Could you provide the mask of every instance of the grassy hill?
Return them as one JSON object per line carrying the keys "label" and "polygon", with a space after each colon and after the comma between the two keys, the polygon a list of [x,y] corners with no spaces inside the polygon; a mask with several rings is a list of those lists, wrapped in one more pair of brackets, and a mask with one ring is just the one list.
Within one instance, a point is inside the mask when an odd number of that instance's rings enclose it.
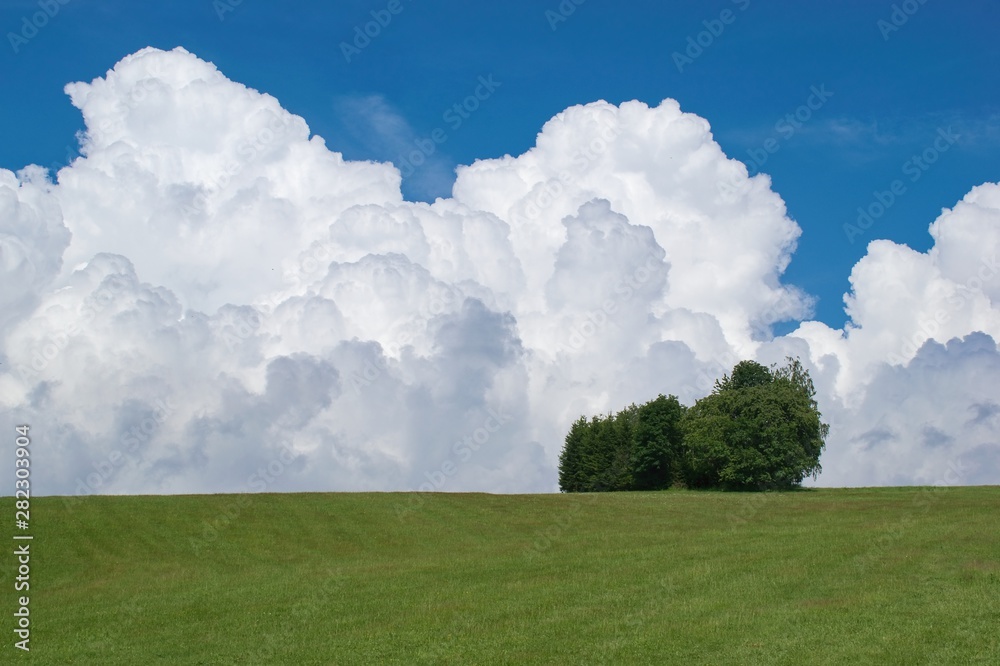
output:
{"label": "grassy hill", "polygon": [[34,498],[30,655],[12,648],[12,556],[3,557],[6,663],[103,664],[1000,664],[1000,486],[983,488],[823,490],[776,494],[688,492],[512,496],[469,494],[315,494],[143,497]]}

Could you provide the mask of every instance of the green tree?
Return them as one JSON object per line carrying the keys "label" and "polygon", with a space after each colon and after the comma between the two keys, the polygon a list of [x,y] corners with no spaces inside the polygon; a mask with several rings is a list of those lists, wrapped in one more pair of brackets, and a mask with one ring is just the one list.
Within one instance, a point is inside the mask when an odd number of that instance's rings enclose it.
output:
{"label": "green tree", "polygon": [[738,363],[734,368],[731,375],[724,375],[722,379],[716,381],[715,386],[716,391],[754,387],[771,383],[774,378],[770,369],[752,360],[746,360]]}
{"label": "green tree", "polygon": [[684,421],[686,482],[693,487],[720,487],[730,489],[785,489],[797,486],[807,476],[816,476],[821,469],[819,459],[828,432],[814,399],[815,391],[808,373],[798,360],[790,358],[788,364],[764,375],[759,369],[763,367],[748,361],[737,365],[732,375],[717,383],[715,391],[699,401],[688,412]]}
{"label": "green tree", "polygon": [[565,439],[564,446],[560,456],[559,465],[559,481],[560,489],[564,492],[580,492],[585,484],[585,480],[582,467],[582,459],[584,447],[584,439],[589,425],[585,417],[581,416],[572,426]]}
{"label": "green tree", "polygon": [[593,492],[617,490],[620,484],[621,466],[617,461],[621,456],[619,449],[619,429],[614,414],[601,417],[595,416],[588,422],[581,418],[579,432],[567,445],[575,448],[577,452],[570,450],[567,463],[568,471],[568,487],[563,489],[572,492]]}
{"label": "green tree", "polygon": [[801,448],[801,463],[804,467],[800,481],[810,475],[815,481],[822,469],[819,460],[825,445],[825,440],[829,433],[829,425],[821,422],[822,417],[815,399],[815,389],[812,379],[798,358],[786,357],[787,364],[774,372],[775,386],[780,390],[787,391],[795,395],[793,417],[797,426],[796,441]]}
{"label": "green tree", "polygon": [[635,431],[638,424],[638,407],[633,404],[615,414],[611,422],[610,438],[613,451],[607,482],[609,489],[619,491],[632,489],[634,483],[632,461],[633,455]]}
{"label": "green tree", "polygon": [[593,417],[584,433],[583,439],[582,478],[581,490],[587,492],[617,491],[630,489],[632,483],[631,472],[631,455],[637,408],[633,405],[615,414],[610,413],[603,417]]}
{"label": "green tree", "polygon": [[609,437],[608,418],[593,416],[584,432],[581,460],[581,492],[605,491],[610,489],[608,481],[610,474],[608,470],[614,457]]}
{"label": "green tree", "polygon": [[683,434],[681,422],[685,409],[674,395],[667,397],[662,395],[638,408],[632,456],[632,489],[641,490],[655,490],[668,488],[672,485],[680,471],[680,465],[683,454]]}

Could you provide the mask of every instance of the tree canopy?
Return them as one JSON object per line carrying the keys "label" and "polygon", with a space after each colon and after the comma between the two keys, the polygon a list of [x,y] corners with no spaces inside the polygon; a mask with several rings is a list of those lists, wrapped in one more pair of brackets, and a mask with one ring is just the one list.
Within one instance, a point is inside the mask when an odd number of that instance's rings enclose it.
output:
{"label": "tree canopy", "polygon": [[583,416],[575,422],[567,435],[560,459],[559,476],[560,488],[566,492],[586,492],[620,490],[659,489],[670,487],[679,471],[676,464],[681,458],[681,420],[685,410],[675,396],[661,396],[639,407],[632,405],[615,414],[587,419]]}
{"label": "tree canopy", "polygon": [[822,469],[819,462],[829,427],[822,423],[811,378],[798,359],[788,358],[786,366],[768,368],[753,361],[741,361],[732,372],[716,382],[713,392],[688,409],[674,396],[661,396],[640,406],[632,405],[618,413],[586,420],[583,416],[570,428],[560,460],[560,488],[566,492],[663,489],[675,485],[736,490],[788,489],[798,486],[808,476],[816,477]]}

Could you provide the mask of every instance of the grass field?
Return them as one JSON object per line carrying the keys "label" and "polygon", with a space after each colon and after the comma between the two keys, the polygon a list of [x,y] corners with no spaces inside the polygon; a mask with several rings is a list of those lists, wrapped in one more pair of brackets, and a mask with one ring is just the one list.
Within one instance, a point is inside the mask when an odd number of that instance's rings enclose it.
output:
{"label": "grass field", "polygon": [[309,494],[222,496],[44,498],[32,499],[31,653],[13,649],[13,557],[4,557],[6,640],[3,663],[100,664],[999,664],[1000,656],[1000,487],[981,488],[822,490],[775,494],[684,492],[507,496],[472,494]]}

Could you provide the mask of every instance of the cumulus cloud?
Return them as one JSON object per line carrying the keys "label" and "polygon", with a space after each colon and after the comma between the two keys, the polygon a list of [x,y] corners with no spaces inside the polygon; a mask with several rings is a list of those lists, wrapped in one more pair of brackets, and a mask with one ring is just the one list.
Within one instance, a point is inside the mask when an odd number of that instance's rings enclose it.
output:
{"label": "cumulus cloud", "polygon": [[[801,356],[811,369],[831,428],[821,484],[934,483],[949,464],[964,483],[998,481],[997,441],[1000,311],[996,256],[1000,238],[1000,184],[982,184],[930,226],[936,245],[926,253],[876,240],[853,271],[846,307],[852,321],[841,331],[810,320],[812,298],[780,280],[801,233],[765,174],[749,177],[744,166],[722,153],[706,122],[667,99],[659,105],[594,103],[569,108],[546,123],[528,152],[459,167],[452,195],[431,204],[404,200],[400,172],[389,163],[347,161],[273,98],[234,82],[188,51],[145,49],[122,60],[102,78],[65,88],[86,122],[78,158],[50,179],[38,166],[0,174],[0,421],[33,426],[35,491],[56,494],[289,490],[438,490],[554,491],[556,460],[568,425],[578,417],[673,392],[690,405],[742,357],[778,363],[787,355]],[[795,333],[774,338],[772,323],[800,321]]]}
{"label": "cumulus cloud", "polygon": [[851,274],[852,292],[845,296],[846,310],[851,318],[843,330],[833,330],[819,322],[805,322],[789,336],[806,342],[811,360],[820,368],[828,367],[826,397],[833,423],[822,482],[835,485],[875,485],[943,482],[943,474],[966,483],[997,483],[996,452],[999,446],[992,409],[1000,400],[995,341],[1000,339],[1000,182],[974,187],[954,208],[945,210],[929,228],[935,243],[926,254],[885,240],[874,240]]}
{"label": "cumulus cloud", "polygon": [[63,222],[60,208],[51,195],[52,189],[44,169],[31,165],[17,174],[0,169],[0,273],[3,287],[0,291],[0,333],[9,324],[30,312],[38,303],[39,295],[50,283],[62,267],[62,256],[70,240],[70,234]]}
{"label": "cumulus cloud", "polygon": [[906,365],[881,364],[863,390],[864,396],[853,409],[835,408],[831,414],[835,425],[834,446],[830,446],[824,461],[824,483],[830,485],[890,485],[993,484],[998,480],[997,453],[1000,449],[1000,440],[996,410],[1000,396],[996,382],[1000,368],[1000,353],[993,338],[983,333],[974,333],[942,344],[929,339]]}

